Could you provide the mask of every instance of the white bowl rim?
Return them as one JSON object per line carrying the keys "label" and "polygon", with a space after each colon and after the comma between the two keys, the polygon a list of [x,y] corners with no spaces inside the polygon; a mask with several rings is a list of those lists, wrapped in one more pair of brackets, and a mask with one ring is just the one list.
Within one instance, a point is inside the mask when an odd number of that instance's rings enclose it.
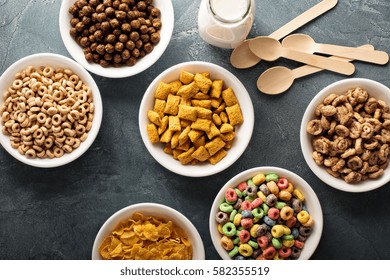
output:
{"label": "white bowl rim", "polygon": [[[210,212],[209,223],[210,235],[215,248],[222,259],[227,260],[231,260],[227,252],[219,245],[221,236],[217,229],[215,218],[215,216],[218,211],[216,206],[221,203],[220,197],[222,197],[226,188],[238,185],[238,183],[251,177],[258,173],[276,173],[280,177],[286,177],[290,181],[294,182],[294,184],[305,196],[305,204],[309,201],[315,209],[315,213],[313,216],[313,212],[308,206],[308,211],[314,218],[315,222],[312,233],[307,240],[299,258],[299,260],[308,260],[313,254],[318,246],[322,235],[323,227],[323,214],[320,202],[316,194],[309,184],[301,177],[297,174],[289,170],[283,168],[271,166],[263,166],[259,167],[254,167],[243,171],[237,174],[221,187],[214,199]],[[298,188],[296,181],[300,180]]]}
{"label": "white bowl rim", "polygon": [[[369,180],[353,184],[349,184],[340,178],[335,178],[326,172],[326,171],[322,166],[318,166],[311,157],[313,151],[312,146],[306,143],[310,143],[311,137],[306,131],[306,125],[315,115],[310,113],[314,111],[314,107],[321,103],[324,97],[332,92],[339,94],[343,94],[345,89],[359,86],[366,90],[366,87],[374,87],[380,89],[384,96],[385,95],[390,96],[390,90],[388,87],[377,81],[364,78],[347,78],[333,83],[325,87],[314,97],[305,110],[302,120],[300,130],[300,144],[303,155],[306,162],[312,171],[321,181],[330,186],[341,191],[357,193],[371,191],[381,187],[390,181],[390,171],[389,166],[381,177],[377,179]],[[390,102],[386,102],[389,106],[390,106]]]}
{"label": "white bowl rim", "polygon": [[162,55],[168,46],[174,29],[174,9],[171,0],[154,0],[154,6],[159,7],[159,3],[166,5],[161,16],[163,25],[161,31],[165,35],[160,37],[160,42],[156,45],[151,53],[147,54],[144,58],[137,60],[137,63],[133,66],[124,66],[119,68],[109,67],[105,68],[95,63],[90,63],[86,60],[82,49],[69,34],[70,26],[70,14],[67,12],[73,1],[62,1],[59,16],[59,27],[62,40],[67,50],[72,57],[87,70],[102,77],[113,78],[123,78],[132,76],[138,74],[152,66]]}
{"label": "white bowl rim", "polygon": [[[195,227],[189,219],[181,213],[175,209],[166,205],[157,203],[147,202],[143,202],[130,205],[119,210],[110,216],[104,223],[99,230],[94,241],[92,249],[92,260],[98,260],[102,259],[98,251],[98,248],[103,239],[107,236],[107,232],[111,232],[120,222],[118,219],[122,221],[128,219],[134,212],[147,213],[144,215],[149,215],[150,212],[156,213],[155,216],[159,216],[158,212],[164,218],[164,213],[168,212],[170,217],[174,215],[175,219],[174,223],[181,228],[186,231],[189,239],[191,240],[193,252],[193,256],[192,260],[205,260],[205,252],[203,242],[201,237],[199,233]],[[182,224],[185,225],[186,228],[183,228]],[[196,245],[196,252],[194,249],[195,245]],[[153,208],[149,210],[147,208]]]}
{"label": "white bowl rim", "polygon": [[[36,158],[34,159],[30,159],[19,153],[18,150],[11,147],[9,137],[4,135],[0,131],[0,143],[6,151],[16,159],[30,166],[42,168],[52,168],[61,166],[69,163],[75,160],[87,151],[88,149],[93,143],[99,132],[102,120],[103,108],[101,97],[99,89],[96,83],[90,74],[86,70],[73,60],[60,54],[50,53],[38,53],[29,55],[18,60],[8,67],[0,77],[0,85],[4,84],[3,80],[10,76],[14,76],[18,72],[25,69],[28,65],[32,65],[30,61],[43,61],[48,58],[51,62],[47,63],[48,64],[55,62],[58,63],[67,63],[66,67],[63,66],[62,68],[70,67],[72,71],[76,72],[80,76],[84,76],[83,81],[91,88],[93,96],[95,108],[94,118],[91,130],[89,131],[87,139],[76,149],[70,153],[59,158],[47,159],[49,158],[43,159]],[[33,65],[36,66],[44,63],[34,62]]]}
{"label": "white bowl rim", "polygon": [[[169,165],[165,164],[165,160],[171,160],[172,156],[164,153],[161,147],[156,152],[146,133],[146,125],[149,121],[147,120],[146,113],[149,108],[147,106],[150,96],[144,95],[139,110],[139,128],[142,139],[147,149],[154,159],[164,167],[169,170],[177,174],[190,177],[206,177],[220,172],[231,166],[235,161],[239,159],[246,149],[251,139],[254,126],[254,110],[250,95],[240,80],[233,74],[231,72],[220,66],[209,62],[201,61],[189,61],[187,62],[183,62],[170,67],[161,73],[154,79],[145,92],[149,92],[156,88],[159,82],[164,80],[164,76],[168,75],[169,73],[183,69],[194,67],[203,67],[205,70],[214,68],[221,74],[228,76],[232,79],[232,87],[234,91],[235,86],[240,89],[241,100],[239,97],[240,105],[244,115],[250,116],[249,118],[244,116],[244,123],[239,126],[237,131],[246,129],[246,137],[238,140],[240,140],[239,146],[231,148],[228,152],[227,156],[215,165],[210,164],[206,165],[182,165],[179,161],[174,160],[173,165]],[[143,122],[141,121],[146,119],[145,128]],[[241,104],[246,103],[244,108]],[[236,144],[238,139],[235,139]]]}

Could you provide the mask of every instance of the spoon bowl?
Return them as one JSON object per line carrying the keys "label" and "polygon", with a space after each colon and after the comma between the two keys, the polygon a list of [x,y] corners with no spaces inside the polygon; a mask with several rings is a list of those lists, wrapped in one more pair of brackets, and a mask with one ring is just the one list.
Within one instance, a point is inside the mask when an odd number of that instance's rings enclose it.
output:
{"label": "spoon bowl", "polygon": [[283,55],[283,50],[281,45],[279,41],[275,39],[269,37],[263,36],[259,36],[249,42],[249,47],[253,52],[252,48],[252,44],[256,46],[256,52],[254,52],[257,56],[264,60],[269,61],[274,61],[276,60]]}
{"label": "spoon bowl", "polygon": [[308,53],[315,53],[316,51],[315,45],[316,43],[313,38],[305,34],[293,34],[284,38],[282,42],[282,46],[292,49],[297,50]]}
{"label": "spoon bowl", "polygon": [[283,66],[277,66],[268,69],[262,73],[259,77],[257,81],[257,88],[262,92],[272,95],[276,95],[281,93],[289,89],[294,82],[295,78],[293,70]]}

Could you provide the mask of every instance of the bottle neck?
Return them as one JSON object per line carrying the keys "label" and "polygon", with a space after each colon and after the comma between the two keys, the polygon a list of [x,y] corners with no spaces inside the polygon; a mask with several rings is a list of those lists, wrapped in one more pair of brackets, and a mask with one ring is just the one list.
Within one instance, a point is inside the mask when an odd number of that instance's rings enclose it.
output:
{"label": "bottle neck", "polygon": [[242,21],[250,13],[251,7],[251,0],[206,0],[209,10],[215,19],[223,23],[236,23]]}

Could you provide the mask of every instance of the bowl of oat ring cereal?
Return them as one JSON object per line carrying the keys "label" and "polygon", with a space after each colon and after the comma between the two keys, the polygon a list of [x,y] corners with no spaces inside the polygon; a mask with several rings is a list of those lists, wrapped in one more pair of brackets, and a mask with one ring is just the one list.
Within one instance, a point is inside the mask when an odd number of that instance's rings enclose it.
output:
{"label": "bowl of oat ring cereal", "polygon": [[59,15],[59,21],[61,37],[68,51],[74,59],[89,71],[101,76],[112,78],[121,78],[135,75],[145,70],[151,66],[159,59],[166,49],[170,41],[174,25],[174,10],[170,0],[146,0],[142,1],[126,0],[71,0],[62,2]]}
{"label": "bowl of oat ring cereal", "polygon": [[254,109],[249,95],[243,84],[232,73],[217,65],[207,62],[194,61],[177,64],[167,69],[155,78],[147,89],[141,102],[139,113],[139,127],[142,139],[148,151],[162,166],[175,173],[191,177],[202,177],[215,174],[231,166],[244,152],[251,138],[254,124]]}
{"label": "bowl of oat ring cereal", "polygon": [[32,166],[44,168],[57,167],[68,163],[78,158],[92,145],[99,131],[102,119],[102,103],[99,90],[91,75],[81,66],[71,59],[57,54],[47,53],[39,53],[22,58],[11,65],[0,77],[0,91],[2,98],[0,102],[1,127],[0,142],[7,152],[19,161]]}
{"label": "bowl of oat ring cereal", "polygon": [[390,181],[390,171],[388,166],[389,156],[390,130],[390,89],[384,85],[376,81],[360,78],[352,78],[336,82],[326,87],[315,96],[306,109],[301,123],[300,136],[301,148],[305,159],[310,168],[322,181],[330,186],[343,191],[352,192],[363,192],[373,190],[382,186]]}

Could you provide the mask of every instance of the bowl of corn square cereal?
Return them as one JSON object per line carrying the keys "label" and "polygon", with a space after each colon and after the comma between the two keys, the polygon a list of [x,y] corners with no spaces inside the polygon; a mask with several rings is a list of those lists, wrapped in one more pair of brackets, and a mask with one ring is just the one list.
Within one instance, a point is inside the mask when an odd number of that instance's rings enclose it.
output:
{"label": "bowl of corn square cereal", "polygon": [[254,124],[254,110],[249,94],[243,85],[232,73],[217,65],[211,63],[199,61],[195,62],[186,62],[170,67],[153,80],[147,89],[141,103],[139,113],[139,127],[142,139],[147,149],[154,159],[167,169],[178,174],[191,177],[201,177],[215,174],[229,167],[243,154],[251,138]]}
{"label": "bowl of corn square cereal", "polygon": [[300,131],[300,140],[302,152],[307,163],[316,176],[329,186],[347,192],[364,192],[376,189],[384,185],[390,181],[389,159],[390,129],[390,89],[381,83],[372,80],[360,78],[353,78],[339,81],[327,86],[316,95],[307,107],[302,120]]}
{"label": "bowl of corn square cereal", "polygon": [[80,157],[93,143],[99,131],[102,119],[102,103],[99,90],[91,75],[82,67],[74,61],[64,56],[50,53],[39,53],[22,58],[10,66],[0,77],[0,90],[2,97],[0,103],[1,127],[0,143],[8,153],[21,162],[35,167],[48,168],[64,165]]}

